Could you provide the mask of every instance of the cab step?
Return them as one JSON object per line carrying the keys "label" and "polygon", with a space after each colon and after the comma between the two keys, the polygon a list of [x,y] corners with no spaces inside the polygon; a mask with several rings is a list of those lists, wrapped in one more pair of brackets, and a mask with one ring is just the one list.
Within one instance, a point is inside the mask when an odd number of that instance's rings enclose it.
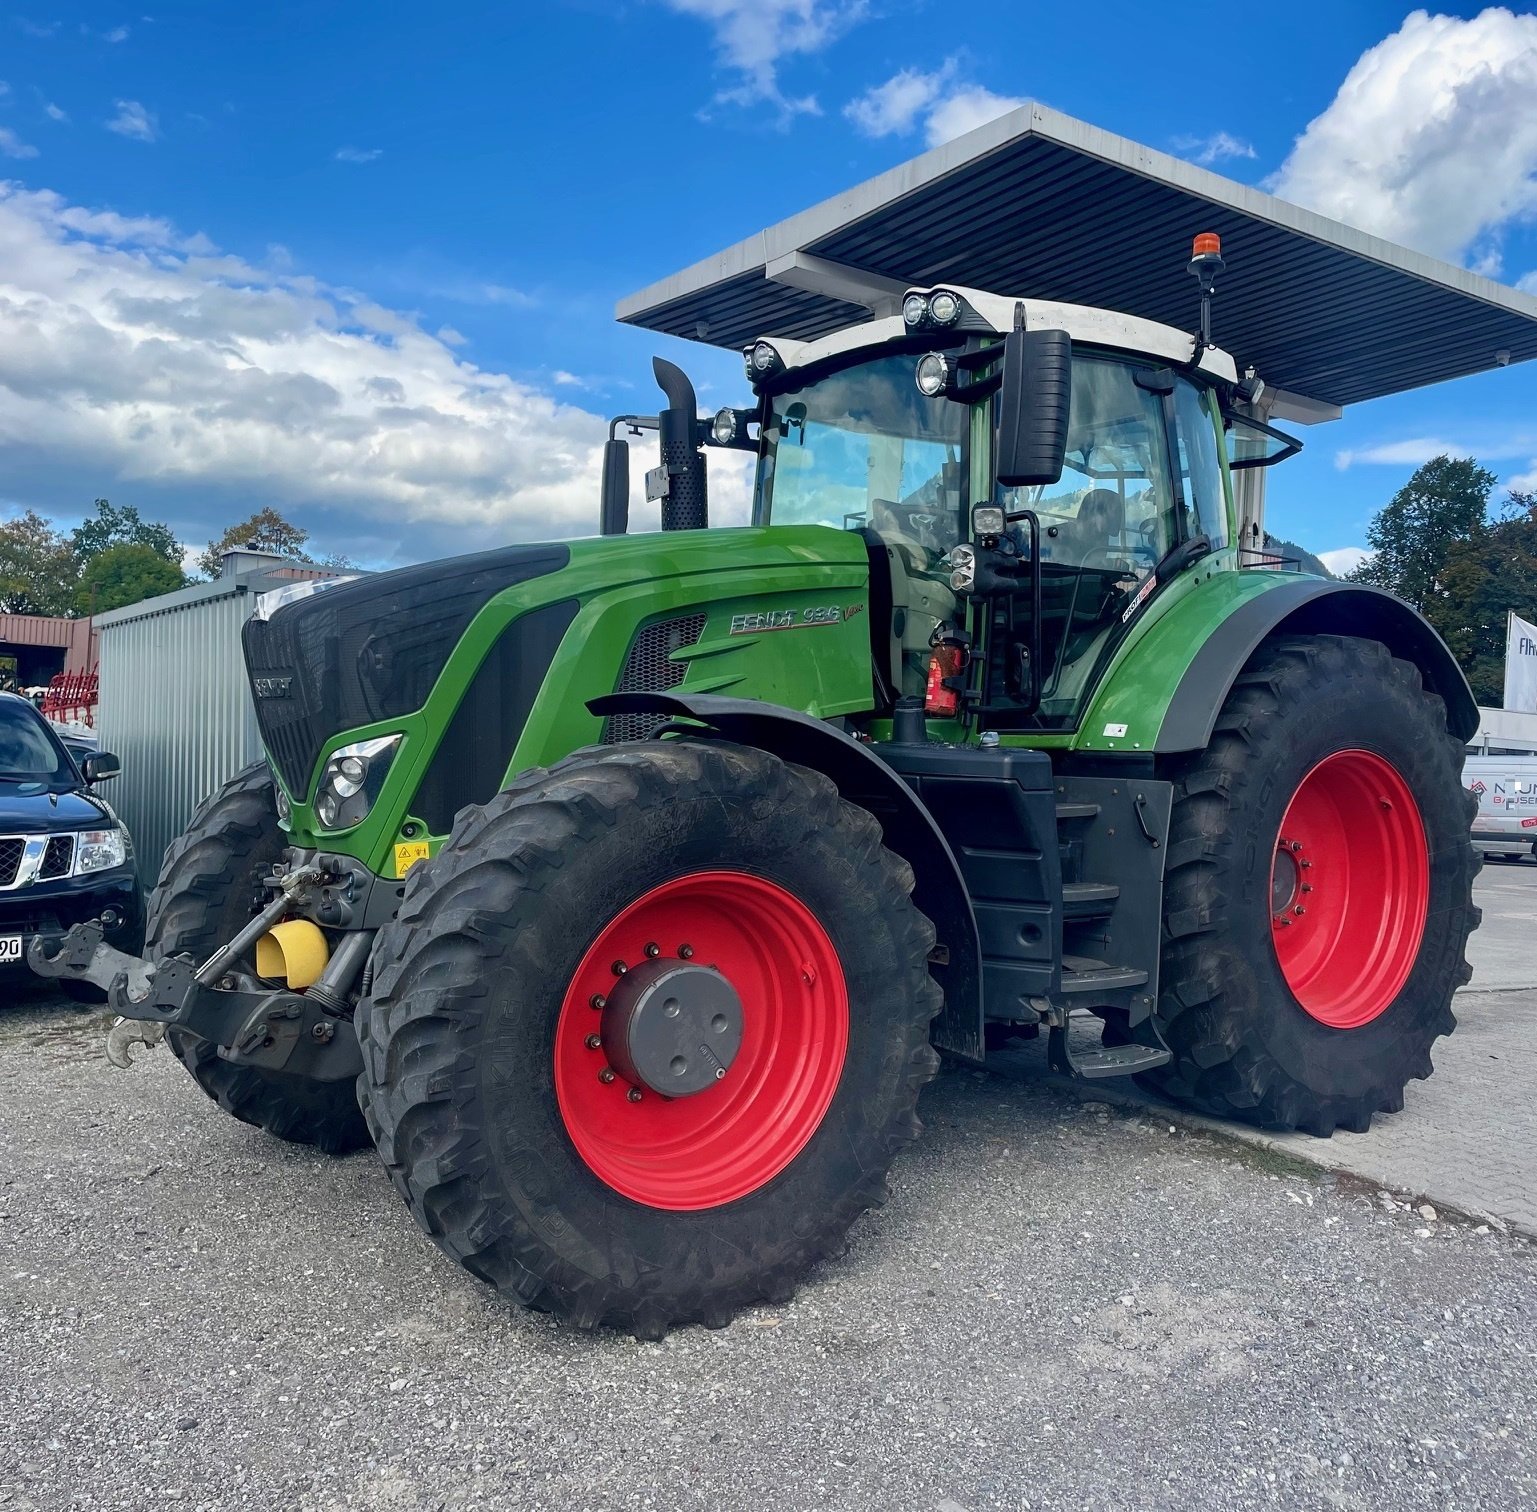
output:
{"label": "cab step", "polygon": [[1165,1045],[1154,1021],[1149,1017],[1136,1027],[1138,1042],[1112,1046],[1073,1047],[1071,1040],[1071,1014],[1067,1025],[1052,1026],[1048,1041],[1048,1063],[1055,1072],[1077,1079],[1098,1079],[1134,1075],[1156,1069],[1170,1063],[1173,1054]]}
{"label": "cab step", "polygon": [[1149,973],[1142,969],[1115,966],[1092,958],[1070,955],[1063,955],[1060,990],[1063,995],[1095,994],[1121,991],[1145,985],[1149,980]]}
{"label": "cab step", "polygon": [[1080,882],[1064,882],[1062,889],[1064,922],[1069,923],[1106,918],[1111,914],[1120,895],[1120,887],[1114,883]]}

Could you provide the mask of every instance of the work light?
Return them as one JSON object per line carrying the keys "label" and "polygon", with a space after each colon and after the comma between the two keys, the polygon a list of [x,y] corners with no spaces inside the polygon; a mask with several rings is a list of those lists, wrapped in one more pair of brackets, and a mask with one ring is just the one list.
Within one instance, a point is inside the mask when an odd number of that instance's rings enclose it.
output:
{"label": "work light", "polygon": [[904,322],[911,327],[922,324],[929,315],[929,300],[923,294],[911,293],[905,297],[902,309]]}
{"label": "work light", "polygon": [[960,315],[961,305],[959,297],[951,291],[939,290],[930,295],[928,301],[928,314],[934,323],[941,326],[952,324]]}
{"label": "work light", "polygon": [[379,793],[403,737],[397,734],[358,742],[339,749],[331,755],[324,770],[315,802],[315,814],[321,826],[328,830],[346,829],[356,825],[366,817]]}
{"label": "work light", "polygon": [[919,360],[916,370],[916,383],[919,391],[927,397],[937,397],[945,392],[951,378],[951,365],[949,359],[940,353],[928,353]]}
{"label": "work light", "polygon": [[736,412],[729,407],[722,407],[713,417],[711,433],[716,444],[729,447],[737,438],[739,428]]}

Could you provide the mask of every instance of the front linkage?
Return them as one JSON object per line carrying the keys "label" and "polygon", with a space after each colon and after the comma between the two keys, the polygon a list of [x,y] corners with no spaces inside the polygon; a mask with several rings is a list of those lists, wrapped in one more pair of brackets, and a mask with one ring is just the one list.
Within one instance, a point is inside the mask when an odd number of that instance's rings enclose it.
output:
{"label": "front linkage", "polygon": [[287,915],[307,912],[332,878],[311,860],[265,879],[276,895],[230,940],[200,965],[187,953],[149,962],[106,945],[102,922],[94,920],[73,927],[50,956],[36,938],[28,948],[28,964],[38,976],[89,981],[106,992],[109,1009],[121,1016],[108,1036],[108,1058],[115,1066],[128,1067],[132,1044],[155,1045],[170,1027],[183,1028],[216,1046],[222,1059],[271,1071],[285,1071],[317,1081],[351,1080],[362,1070],[348,993],[361,974],[374,938],[371,928],[348,932],[319,977],[303,992],[271,988],[243,968],[256,943]]}

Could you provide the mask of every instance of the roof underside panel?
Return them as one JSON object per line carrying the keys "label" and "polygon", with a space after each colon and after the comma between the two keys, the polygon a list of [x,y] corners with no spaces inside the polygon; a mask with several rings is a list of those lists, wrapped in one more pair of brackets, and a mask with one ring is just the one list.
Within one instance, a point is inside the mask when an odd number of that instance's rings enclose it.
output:
{"label": "roof underside panel", "polygon": [[[1501,351],[1514,363],[1537,356],[1537,301],[1385,243],[1035,107],[1026,107],[1017,131],[966,156],[946,171],[924,174],[925,158],[905,166],[916,186],[892,195],[850,193],[854,212],[840,220],[823,206],[754,239],[763,249],[754,266],[750,242],[716,260],[719,276],[693,270],[670,281],[662,298],[627,300],[622,318],[653,329],[733,348],[770,334],[810,340],[868,316],[859,306],[773,282],[764,276],[762,259],[794,249],[910,285],[952,282],[1004,294],[1111,308],[1186,329],[1197,323],[1197,286],[1183,268],[1193,234],[1219,232],[1228,266],[1214,303],[1214,338],[1244,367],[1250,364],[1273,386],[1341,406],[1494,367]],[[821,218],[815,234],[796,242],[796,225]]]}

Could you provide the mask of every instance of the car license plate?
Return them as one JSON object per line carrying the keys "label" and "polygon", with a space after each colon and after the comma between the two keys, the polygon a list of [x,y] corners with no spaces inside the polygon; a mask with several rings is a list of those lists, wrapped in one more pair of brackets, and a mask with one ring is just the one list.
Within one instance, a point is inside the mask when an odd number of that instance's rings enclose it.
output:
{"label": "car license plate", "polygon": [[0,936],[0,964],[20,962],[23,958],[23,937],[19,935],[12,936]]}

